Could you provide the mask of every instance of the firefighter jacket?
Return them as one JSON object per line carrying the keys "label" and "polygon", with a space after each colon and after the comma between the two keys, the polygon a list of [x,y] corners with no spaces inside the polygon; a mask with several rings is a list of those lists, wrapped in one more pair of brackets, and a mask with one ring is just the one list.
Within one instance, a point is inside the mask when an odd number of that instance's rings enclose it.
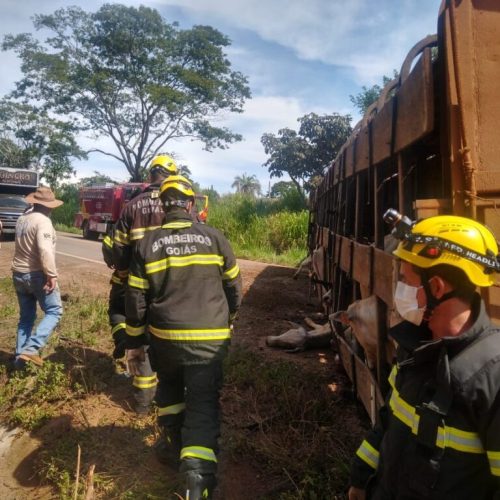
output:
{"label": "firefighter jacket", "polygon": [[[114,248],[114,226],[112,226],[109,232],[104,236],[101,248],[104,260],[106,264],[109,268],[114,268],[113,254]],[[127,271],[120,271],[115,269],[111,277],[110,283],[113,285],[122,286],[126,284],[127,280]]]}
{"label": "firefighter jacket", "polygon": [[185,210],[178,208],[169,211],[161,228],[147,233],[134,247],[130,268],[126,298],[127,320],[127,333],[130,338],[129,349],[143,345],[146,327],[152,336],[162,339],[170,344],[172,356],[178,362],[187,364],[203,363],[224,355],[229,343],[231,333],[230,319],[237,311],[241,301],[242,289],[240,271],[228,240],[218,230],[207,225],[194,222]]}
{"label": "firefighter jacket", "polygon": [[133,245],[151,230],[158,229],[161,225],[165,216],[161,201],[159,197],[159,184],[151,184],[147,189],[127,203],[115,225],[114,231],[113,248],[112,247],[114,265],[117,270],[124,270],[128,269]]}
{"label": "firefighter jacket", "polygon": [[432,341],[426,325],[418,327],[404,321],[392,329],[390,335],[399,343],[397,361],[389,378],[391,388],[386,404],[381,410],[379,424],[368,436],[357,451],[351,472],[351,485],[367,489],[367,498],[386,499],[483,499],[500,498],[500,330],[491,324],[480,296],[476,295],[472,307],[476,320],[471,328],[459,336]]}

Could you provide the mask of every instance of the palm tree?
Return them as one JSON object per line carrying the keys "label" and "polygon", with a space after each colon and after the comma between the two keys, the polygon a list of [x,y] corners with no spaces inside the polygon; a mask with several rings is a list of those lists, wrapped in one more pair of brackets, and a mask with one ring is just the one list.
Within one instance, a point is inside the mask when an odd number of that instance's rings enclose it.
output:
{"label": "palm tree", "polygon": [[231,187],[236,188],[237,193],[245,194],[255,196],[261,193],[261,186],[258,180],[254,174],[250,176],[245,173],[240,176],[236,176],[233,183]]}

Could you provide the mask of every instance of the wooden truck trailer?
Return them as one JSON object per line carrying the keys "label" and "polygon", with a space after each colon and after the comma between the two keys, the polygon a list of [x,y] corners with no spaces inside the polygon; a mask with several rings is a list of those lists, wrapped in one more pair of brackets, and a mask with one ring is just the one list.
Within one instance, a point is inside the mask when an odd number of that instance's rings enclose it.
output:
{"label": "wooden truck trailer", "polygon": [[[500,118],[500,2],[496,0],[444,0],[439,11],[436,35],[428,37],[415,45],[402,64],[399,77],[388,83],[377,101],[370,107],[330,166],[321,184],[311,195],[309,248],[316,271],[313,278],[319,296],[330,292],[329,313],[345,309],[356,299],[375,296],[377,313],[377,368],[371,371],[340,328],[335,328],[341,359],[359,397],[374,421],[386,389],[388,368],[385,353],[388,329],[397,319],[393,309],[393,294],[397,276],[397,263],[384,244],[391,229],[383,221],[384,212],[391,207],[413,220],[439,214],[453,214],[471,217],[485,224],[500,238],[500,137],[498,125]],[[490,314],[495,320],[500,320],[500,288],[494,286],[482,292]]]}

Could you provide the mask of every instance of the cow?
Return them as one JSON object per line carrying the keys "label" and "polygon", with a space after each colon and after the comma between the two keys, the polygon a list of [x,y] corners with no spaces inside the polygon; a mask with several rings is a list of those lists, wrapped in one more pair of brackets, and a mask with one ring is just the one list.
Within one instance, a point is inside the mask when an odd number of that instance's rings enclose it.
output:
{"label": "cow", "polygon": [[329,323],[322,325],[316,323],[311,319],[307,317],[303,321],[313,329],[308,331],[303,326],[290,322],[293,327],[282,334],[277,336],[266,336],[266,345],[270,347],[284,348],[288,352],[294,353],[303,351],[307,349],[314,348],[328,347],[331,345],[332,333],[331,327]]}
{"label": "cow", "polygon": [[[330,320],[339,322],[349,327],[356,340],[363,349],[365,355],[366,363],[370,369],[375,369],[377,360],[377,347],[378,315],[377,298],[374,294],[364,299],[357,300],[350,304],[346,311],[338,311],[330,315]],[[392,341],[386,342],[386,358],[387,362],[391,363],[394,355],[394,345]]]}

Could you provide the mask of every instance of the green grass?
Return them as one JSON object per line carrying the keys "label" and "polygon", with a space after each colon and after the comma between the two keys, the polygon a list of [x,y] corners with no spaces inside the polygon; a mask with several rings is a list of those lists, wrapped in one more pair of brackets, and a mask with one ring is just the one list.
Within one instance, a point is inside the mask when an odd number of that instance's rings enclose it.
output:
{"label": "green grass", "polygon": [[208,223],[222,231],[231,243],[237,257],[247,259],[293,266],[297,265],[307,253],[306,243],[307,239],[308,211],[304,210],[294,211],[287,208],[278,200],[262,199],[255,199],[247,196],[229,195],[222,198],[210,206]]}
{"label": "green grass", "polygon": [[2,367],[0,373],[0,381],[4,382],[0,386],[0,413],[2,421],[30,430],[37,429],[56,413],[56,403],[65,401],[70,397],[76,395],[79,390],[78,386],[72,383],[70,376],[62,364],[46,361],[42,367],[36,367],[32,365],[27,365],[26,369],[7,376],[6,369]]}
{"label": "green grass", "polygon": [[75,234],[82,234],[82,230],[71,225],[63,224],[64,223],[55,222],[54,224],[54,228],[58,231]]}

